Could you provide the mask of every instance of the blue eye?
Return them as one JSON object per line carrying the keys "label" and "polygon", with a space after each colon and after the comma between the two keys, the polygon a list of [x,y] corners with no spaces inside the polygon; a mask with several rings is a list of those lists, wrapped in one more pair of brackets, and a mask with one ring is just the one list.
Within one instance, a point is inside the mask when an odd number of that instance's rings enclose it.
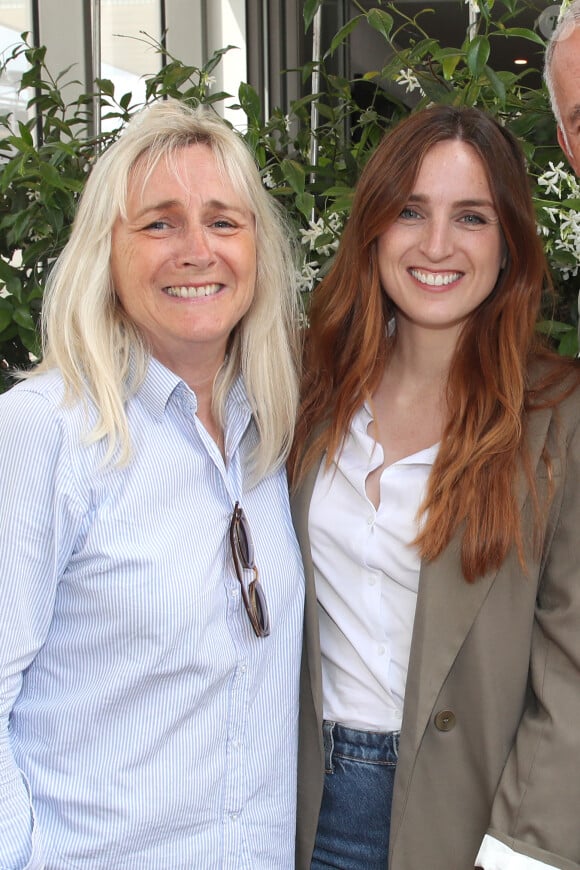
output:
{"label": "blue eye", "polygon": [[468,214],[461,217],[460,220],[469,225],[473,225],[475,226],[482,225],[486,223],[485,219],[479,215],[473,214]]}
{"label": "blue eye", "polygon": [[420,214],[416,210],[411,207],[407,206],[401,211],[400,216],[401,218],[410,220],[420,218]]}

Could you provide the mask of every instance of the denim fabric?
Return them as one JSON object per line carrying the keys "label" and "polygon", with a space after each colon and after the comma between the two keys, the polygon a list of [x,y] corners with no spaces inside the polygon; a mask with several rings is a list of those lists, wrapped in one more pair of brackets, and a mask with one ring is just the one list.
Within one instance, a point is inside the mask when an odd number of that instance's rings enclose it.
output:
{"label": "denim fabric", "polygon": [[381,733],[355,730],[333,722],[325,721],[323,727],[326,775],[321,809],[311,869],[336,868],[343,870],[386,870],[388,863],[388,850],[391,806],[400,732]]}

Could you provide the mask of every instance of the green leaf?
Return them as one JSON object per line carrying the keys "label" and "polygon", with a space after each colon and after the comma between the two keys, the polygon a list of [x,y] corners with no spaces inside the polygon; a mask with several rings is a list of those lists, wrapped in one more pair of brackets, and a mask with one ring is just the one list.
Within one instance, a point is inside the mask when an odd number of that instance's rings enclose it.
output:
{"label": "green leaf", "polygon": [[225,47],[214,52],[208,62],[203,66],[201,71],[207,76],[212,73],[214,69],[218,66],[225,54],[235,49],[239,50],[239,47],[230,44]]}
{"label": "green leaf", "polygon": [[358,25],[363,16],[359,15],[353,18],[344,25],[335,35],[332,40],[329,48],[325,56],[332,56],[338,47],[347,39],[350,34]]}
{"label": "green leaf", "polygon": [[552,320],[541,321],[536,324],[536,329],[539,333],[550,336],[562,336],[570,331],[573,327],[569,324]]}
{"label": "green leaf", "polygon": [[39,356],[41,348],[40,345],[39,337],[35,329],[18,329],[18,335],[23,345],[29,353]]}
{"label": "green leaf", "polygon": [[525,28],[513,27],[515,28],[506,28],[501,34],[502,36],[509,37],[511,36],[523,38],[533,42],[545,48],[545,42],[535,31]]}
{"label": "green leaf", "polygon": [[30,130],[28,126],[23,122],[19,122],[18,125],[20,133],[23,143],[27,146],[32,148],[34,144],[32,135]]}
{"label": "green leaf", "polygon": [[315,197],[309,193],[304,193],[296,195],[295,199],[295,203],[300,213],[306,217],[306,219],[310,219],[315,205]]}
{"label": "green leaf", "polygon": [[484,68],[485,74],[494,92],[502,104],[504,104],[506,100],[506,89],[503,82],[493,69],[486,65]]}
{"label": "green leaf", "polygon": [[23,305],[20,305],[14,311],[13,318],[16,323],[26,331],[35,331],[35,324],[29,309]]}
{"label": "green leaf", "polygon": [[[9,264],[3,257],[0,257],[0,282],[6,285],[13,280],[14,276],[18,274],[16,269]],[[0,305],[3,301],[3,297],[0,296]]]}
{"label": "green leaf", "polygon": [[309,29],[311,25],[315,15],[322,3],[322,0],[305,0],[304,5],[303,11],[303,15],[305,26],[305,32]]}
{"label": "green leaf", "polygon": [[[213,105],[214,103],[223,101],[223,100],[231,98],[232,95],[230,93],[223,91],[218,92],[214,93],[205,96],[203,101],[205,105]],[[195,104],[195,105],[199,105],[199,99]]]}
{"label": "green leaf", "polygon": [[457,66],[462,56],[460,53],[452,53],[444,56],[441,60],[442,69],[444,78],[448,81],[452,80],[454,74]]}
{"label": "green leaf", "polygon": [[392,16],[383,10],[374,8],[367,13],[367,20],[371,27],[383,35],[385,39],[389,40],[393,26],[394,21]]}
{"label": "green leaf", "polygon": [[114,97],[114,85],[112,81],[108,79],[101,78],[97,78],[96,83],[101,93],[102,94],[110,97]]}
{"label": "green leaf", "polygon": [[568,333],[565,334],[558,345],[558,352],[560,355],[574,357],[578,354],[579,345],[578,344],[578,333],[575,328],[571,328]]}
{"label": "green leaf", "polygon": [[260,98],[256,90],[248,83],[242,82],[239,87],[238,96],[241,106],[251,120],[259,120],[261,113],[261,103]]}
{"label": "green leaf", "polygon": [[285,159],[282,162],[281,167],[284,178],[295,193],[299,194],[303,194],[305,189],[305,169],[297,160]]}
{"label": "green leaf", "polygon": [[12,322],[12,312],[10,308],[0,307],[0,333],[7,329]]}
{"label": "green leaf", "polygon": [[39,166],[39,173],[42,180],[44,182],[50,187],[62,189],[66,189],[66,184],[58,171],[52,164],[43,162]]}
{"label": "green leaf", "polygon": [[479,35],[469,42],[466,59],[469,70],[474,78],[478,78],[482,73],[489,58],[490,52],[490,44],[487,37]]}

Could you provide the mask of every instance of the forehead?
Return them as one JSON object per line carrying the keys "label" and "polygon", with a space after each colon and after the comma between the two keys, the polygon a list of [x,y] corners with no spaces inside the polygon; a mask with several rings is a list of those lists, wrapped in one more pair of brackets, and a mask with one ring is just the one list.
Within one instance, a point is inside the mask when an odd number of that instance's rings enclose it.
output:
{"label": "forehead", "polygon": [[471,144],[460,139],[452,139],[439,142],[431,146],[425,154],[420,164],[413,186],[414,190],[427,185],[450,197],[460,191],[466,196],[469,192],[480,196],[485,193],[491,198],[491,191],[486,166],[477,151]]}
{"label": "forehead", "polygon": [[195,142],[166,151],[146,152],[137,159],[130,172],[127,186],[128,200],[132,201],[161,196],[188,200],[193,196],[203,199],[222,199],[238,206],[246,206],[248,197],[233,181],[219,154],[207,144]]}
{"label": "forehead", "polygon": [[576,93],[578,102],[580,102],[580,24],[574,28],[565,32],[555,45],[552,58],[552,76],[554,83],[558,90],[563,89]]}

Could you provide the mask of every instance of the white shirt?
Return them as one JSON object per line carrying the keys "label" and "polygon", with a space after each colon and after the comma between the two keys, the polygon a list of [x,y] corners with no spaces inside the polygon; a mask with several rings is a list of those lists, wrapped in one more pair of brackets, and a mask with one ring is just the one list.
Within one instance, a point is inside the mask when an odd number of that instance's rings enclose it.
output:
{"label": "white shirt", "polygon": [[[397,461],[382,471],[380,481],[380,503],[377,511],[365,493],[366,477],[383,463],[383,449],[367,432],[373,415],[366,404],[355,414],[341,454],[327,471],[322,463],[314,488],[309,515],[309,530],[319,608],[324,718],[357,729],[383,731],[400,731],[420,568],[419,554],[411,544],[418,532],[417,515],[438,448],[437,444]],[[552,866],[516,852],[487,834],[483,839],[475,866],[488,870],[556,870]]]}
{"label": "white shirt", "polygon": [[372,418],[368,407],[363,406],[356,414],[339,460],[328,471],[321,467],[312,497],[309,520],[319,610],[325,718],[354,728],[383,731],[400,730],[420,567],[418,551],[409,545],[417,533],[416,516],[437,450],[435,445],[394,463],[383,470],[380,483],[380,504],[377,511],[366,495],[365,482],[369,473],[383,464],[383,450],[366,431]]}

